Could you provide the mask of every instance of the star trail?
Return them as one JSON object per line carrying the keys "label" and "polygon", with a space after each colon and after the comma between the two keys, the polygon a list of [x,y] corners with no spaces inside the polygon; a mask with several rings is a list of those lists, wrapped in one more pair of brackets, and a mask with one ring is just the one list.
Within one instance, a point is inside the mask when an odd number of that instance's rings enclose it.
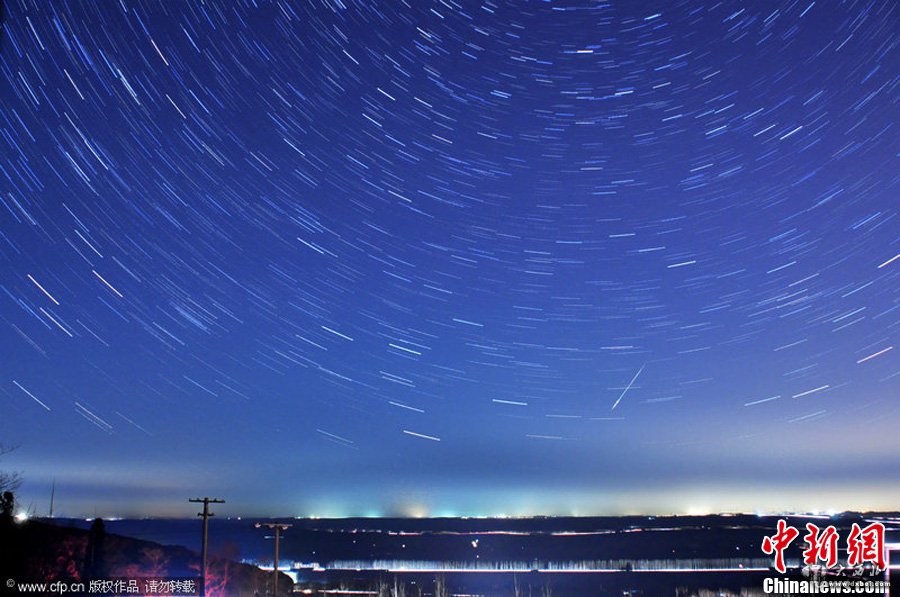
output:
{"label": "star trail", "polygon": [[72,513],[182,514],[186,498],[200,492],[228,497],[223,511],[277,515],[578,514],[888,507],[900,489],[898,306],[897,133],[898,7],[891,1],[670,2],[153,1],[6,1],[0,44],[0,291],[0,443],[19,447],[0,463],[24,472],[23,497],[43,512],[54,479],[58,511]]}

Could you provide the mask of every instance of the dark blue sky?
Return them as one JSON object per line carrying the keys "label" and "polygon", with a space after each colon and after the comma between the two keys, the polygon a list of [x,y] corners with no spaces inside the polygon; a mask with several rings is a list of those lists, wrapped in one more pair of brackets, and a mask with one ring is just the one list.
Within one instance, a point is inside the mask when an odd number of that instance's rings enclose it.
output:
{"label": "dark blue sky", "polygon": [[897,66],[897,7],[895,2],[382,2],[37,2],[7,1],[0,67],[0,264],[0,442],[20,447],[0,464],[24,472],[23,503],[45,513],[53,478],[59,514],[193,514],[186,497],[224,496],[223,513],[289,515],[615,513],[895,507],[900,488],[898,378]]}

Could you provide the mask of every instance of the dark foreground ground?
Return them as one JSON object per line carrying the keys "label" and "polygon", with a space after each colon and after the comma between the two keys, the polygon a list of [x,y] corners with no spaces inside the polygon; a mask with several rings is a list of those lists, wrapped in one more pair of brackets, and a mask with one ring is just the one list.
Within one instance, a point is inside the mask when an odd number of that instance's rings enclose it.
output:
{"label": "dark foreground ground", "polygon": [[[161,544],[108,532],[102,523],[90,523],[90,529],[39,521],[11,522],[0,519],[0,595],[57,595],[150,594],[144,590],[138,593],[123,590],[109,591],[109,584],[115,582],[126,583],[130,580],[158,579],[163,580],[176,579],[183,584],[193,582],[199,589],[200,559],[196,552],[182,546]],[[209,558],[207,572],[207,594],[240,597],[271,593],[272,575],[253,565],[239,562],[222,552]],[[294,587],[287,575],[280,575],[281,594],[286,594]]]}
{"label": "dark foreground ground", "polygon": [[[740,515],[655,517],[475,519],[278,519],[291,526],[281,538],[281,565],[292,567],[296,592],[324,595],[373,595],[397,597],[468,595],[566,596],[645,595],[761,595],[765,577],[798,578],[806,523],[837,527],[843,546],[854,521],[863,527],[876,520],[886,525],[888,543],[900,543],[900,516],[895,513],[846,513],[834,516],[790,516],[785,519],[802,533],[786,552],[789,574],[780,576],[769,569],[772,560],[760,551],[763,537],[774,534],[779,516]],[[187,519],[106,520],[106,533],[136,538],[130,547],[116,546],[118,568],[132,564],[143,570],[176,574],[197,573],[196,557],[201,537],[200,521]],[[257,520],[213,519],[210,524],[210,551],[217,562],[242,562],[253,565],[241,573],[218,570],[214,575],[218,583],[222,576],[242,577],[216,594],[266,595],[272,592],[255,565],[271,565],[273,546],[271,531],[254,528]],[[43,529],[30,539],[29,550],[53,551],[78,539],[82,556],[89,549],[91,520],[58,519],[34,524]]]}

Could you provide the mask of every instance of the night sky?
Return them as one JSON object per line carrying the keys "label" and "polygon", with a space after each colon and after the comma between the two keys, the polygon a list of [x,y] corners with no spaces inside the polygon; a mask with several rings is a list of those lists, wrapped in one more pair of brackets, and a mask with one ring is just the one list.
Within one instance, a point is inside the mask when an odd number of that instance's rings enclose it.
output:
{"label": "night sky", "polygon": [[187,497],[225,497],[217,513],[288,516],[592,514],[897,508],[900,491],[900,404],[898,188],[898,7],[891,0],[764,2],[356,2],[9,1],[0,43],[0,443],[18,446],[0,465],[23,473],[21,504],[45,515],[54,478],[57,515],[195,515]]}

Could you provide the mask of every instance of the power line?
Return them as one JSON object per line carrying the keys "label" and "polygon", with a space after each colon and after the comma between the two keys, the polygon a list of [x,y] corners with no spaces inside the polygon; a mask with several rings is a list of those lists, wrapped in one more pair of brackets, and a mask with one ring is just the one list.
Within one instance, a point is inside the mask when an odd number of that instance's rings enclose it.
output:
{"label": "power line", "polygon": [[188,502],[195,503],[203,503],[203,511],[197,514],[203,517],[203,529],[201,559],[201,596],[206,597],[206,584],[207,578],[206,574],[207,566],[208,523],[208,519],[215,515],[209,509],[209,503],[225,503],[224,499],[204,497],[205,498],[191,498]]}
{"label": "power line", "polygon": [[274,540],[273,581],[273,597],[277,597],[278,589],[279,543],[280,535],[280,531],[290,528],[293,524],[283,523],[255,523],[256,528],[266,527],[275,531]]}

